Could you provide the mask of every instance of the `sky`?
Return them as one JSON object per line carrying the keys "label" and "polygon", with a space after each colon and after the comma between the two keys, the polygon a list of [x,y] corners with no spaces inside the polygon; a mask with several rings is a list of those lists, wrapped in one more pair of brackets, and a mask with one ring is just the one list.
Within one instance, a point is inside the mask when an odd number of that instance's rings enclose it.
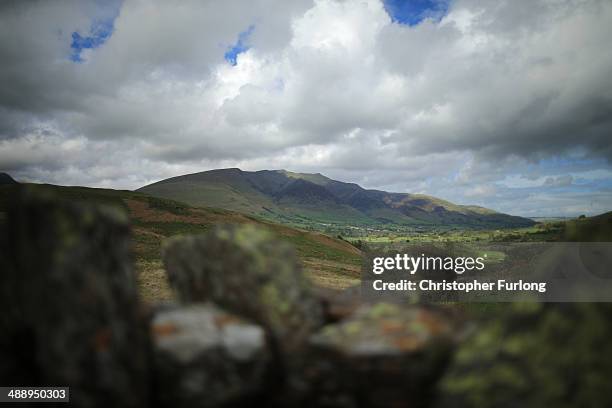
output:
{"label": "sky", "polygon": [[169,177],[217,168],[238,167],[244,170],[277,169],[321,173],[337,180],[355,182],[369,189],[428,194],[462,204],[477,204],[511,214],[527,216],[571,216],[612,211],[612,2],[605,0],[252,0],[200,1],[180,0],[70,1],[66,0],[16,1],[0,1],[0,169],[21,181],[131,189]]}

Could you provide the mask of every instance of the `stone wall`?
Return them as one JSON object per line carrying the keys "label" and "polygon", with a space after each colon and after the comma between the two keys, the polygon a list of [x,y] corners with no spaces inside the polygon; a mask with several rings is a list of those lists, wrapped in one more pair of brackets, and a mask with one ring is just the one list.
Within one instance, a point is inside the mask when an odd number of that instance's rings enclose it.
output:
{"label": "stone wall", "polygon": [[[205,235],[174,237],[164,244],[163,255],[168,278],[179,299],[175,304],[146,305],[139,302],[132,263],[129,221],[123,213],[104,207],[75,204],[23,190],[15,198],[0,237],[0,308],[0,385],[69,386],[72,405],[82,407],[112,407],[316,406],[348,407],[507,406],[551,406],[547,401],[566,401],[574,395],[587,406],[604,406],[607,374],[611,370],[607,309],[588,310],[576,318],[583,322],[595,319],[587,340],[572,342],[600,348],[596,359],[568,359],[570,352],[561,350],[562,361],[555,365],[545,358],[533,358],[539,347],[554,343],[572,330],[574,320],[563,320],[557,307],[507,308],[494,319],[489,318],[459,344],[464,325],[456,307],[401,306],[385,304],[362,304],[354,291],[337,292],[313,288],[304,277],[291,247],[264,231],[250,226],[217,228]],[[586,383],[580,376],[548,373],[541,378],[536,373],[548,364],[559,370],[571,370],[566,361],[585,370],[593,368]],[[535,388],[538,383],[551,384],[545,393]],[[580,393],[581,384],[587,384],[590,391]]]}
{"label": "stone wall", "polygon": [[169,280],[177,294],[178,303],[151,306],[139,303],[131,259],[129,225],[126,215],[108,208],[71,203],[23,190],[13,202],[3,234],[0,285],[2,310],[0,354],[0,383],[10,385],[47,385],[70,386],[72,405],[85,407],[132,406],[222,406],[251,405],[256,401],[269,406],[426,406],[453,347],[451,326],[442,314],[416,307],[401,309],[392,306],[360,307],[345,299],[335,303],[333,292],[316,291],[304,277],[291,247],[265,231],[250,226],[220,227],[206,235],[174,237],[162,249]]}

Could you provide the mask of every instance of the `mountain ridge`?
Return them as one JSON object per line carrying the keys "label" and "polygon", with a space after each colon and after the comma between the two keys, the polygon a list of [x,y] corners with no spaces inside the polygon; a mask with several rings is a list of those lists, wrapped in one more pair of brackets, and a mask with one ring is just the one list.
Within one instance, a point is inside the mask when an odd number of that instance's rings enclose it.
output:
{"label": "mountain ridge", "polygon": [[191,205],[213,207],[237,211],[252,215],[286,220],[310,220],[314,222],[353,225],[369,225],[392,224],[408,226],[455,226],[481,228],[523,227],[533,225],[534,221],[526,218],[499,213],[483,207],[472,205],[460,205],[438,198],[422,194],[398,193],[364,188],[357,184],[334,180],[319,173],[299,173],[283,170],[244,171],[238,168],[218,169],[172,177],[142,187],[138,190],[155,196],[183,201]]}

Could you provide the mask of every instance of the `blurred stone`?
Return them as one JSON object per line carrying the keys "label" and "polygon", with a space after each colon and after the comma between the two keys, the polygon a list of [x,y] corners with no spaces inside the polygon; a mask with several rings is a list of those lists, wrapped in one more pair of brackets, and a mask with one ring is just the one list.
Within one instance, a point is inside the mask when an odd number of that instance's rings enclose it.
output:
{"label": "blurred stone", "polygon": [[155,358],[156,390],[159,402],[162,406],[183,407],[205,407],[243,404],[262,395],[267,371],[270,361],[270,354],[266,344],[265,333],[262,328],[225,312],[210,304],[195,304],[183,307],[163,310],[155,316],[152,325]]}
{"label": "blurred stone", "polygon": [[469,337],[460,344],[448,369],[440,382],[436,407],[487,408],[518,407],[536,408],[541,407],[612,407],[612,395],[609,391],[612,372],[612,327],[611,323],[612,303],[517,303],[484,304],[472,308],[472,313],[478,324]]}
{"label": "blurred stone", "polygon": [[364,303],[361,294],[361,286],[347,288],[342,290],[319,287],[315,288],[314,293],[322,306],[324,317],[326,323],[334,323],[344,319],[351,315]]}
{"label": "blurred stone", "polygon": [[3,312],[0,318],[0,383],[7,385],[53,385],[70,387],[71,403],[79,407],[142,406],[147,404],[148,382],[148,339],[147,326],[138,305],[136,285],[130,257],[129,226],[125,214],[111,208],[74,204],[24,189],[15,198],[9,210],[2,252],[2,272],[0,276],[0,302]]}
{"label": "blurred stone", "polygon": [[302,374],[309,388],[305,404],[309,406],[331,406],[346,407],[373,406],[424,407],[430,404],[437,379],[441,376],[451,354],[455,340],[454,328],[445,317],[431,310],[414,307],[406,308],[388,304],[377,304],[362,307],[351,317],[337,324],[328,325],[311,337],[311,350]]}
{"label": "blurred stone", "polygon": [[269,331],[277,348],[287,354],[303,345],[310,333],[322,324],[322,314],[321,305],[314,296],[309,283],[303,275],[291,245],[275,238],[267,231],[248,225],[233,227],[219,227],[205,235],[170,238],[164,245],[163,256],[170,283],[175,289],[181,302],[211,301],[236,314],[253,320]]}

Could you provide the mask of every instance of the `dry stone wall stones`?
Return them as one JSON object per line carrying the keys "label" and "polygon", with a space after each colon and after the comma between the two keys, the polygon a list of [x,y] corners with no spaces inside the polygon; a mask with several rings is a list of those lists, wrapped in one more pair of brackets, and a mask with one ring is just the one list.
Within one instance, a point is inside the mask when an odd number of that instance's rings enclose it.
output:
{"label": "dry stone wall stones", "polygon": [[211,301],[236,314],[253,320],[266,328],[280,349],[286,352],[299,348],[306,340],[312,331],[321,326],[323,317],[321,305],[312,292],[309,281],[304,277],[291,245],[277,239],[267,230],[248,225],[231,227],[219,227],[207,234],[172,238],[164,245],[163,256],[170,283],[175,289],[181,302]]}
{"label": "dry stone wall stones", "polygon": [[33,192],[26,188],[19,191],[9,211],[4,233],[3,266],[0,276],[0,302],[2,309],[0,352],[0,376],[4,385],[14,384],[71,386],[71,403],[79,407],[138,406],[148,405],[148,340],[147,325],[138,303],[136,284],[130,256],[130,233],[126,215],[117,209],[100,206],[79,205],[58,199],[53,196]]}
{"label": "dry stone wall stones", "polygon": [[352,316],[342,322],[326,326],[312,337],[309,363],[302,373],[310,387],[307,397],[308,401],[306,405],[354,407],[362,406],[375,407],[397,406],[426,407],[431,403],[436,382],[445,369],[454,345],[453,327],[446,318],[428,309],[417,307],[403,307],[387,304],[378,304],[362,307]]}
{"label": "dry stone wall stones", "polygon": [[245,404],[252,399],[260,398],[265,385],[267,372],[270,361],[270,355],[265,336],[265,331],[260,327],[221,310],[211,304],[192,304],[187,306],[165,310],[157,314],[152,323],[154,346],[156,382],[156,392],[161,406],[184,407],[207,407]]}

